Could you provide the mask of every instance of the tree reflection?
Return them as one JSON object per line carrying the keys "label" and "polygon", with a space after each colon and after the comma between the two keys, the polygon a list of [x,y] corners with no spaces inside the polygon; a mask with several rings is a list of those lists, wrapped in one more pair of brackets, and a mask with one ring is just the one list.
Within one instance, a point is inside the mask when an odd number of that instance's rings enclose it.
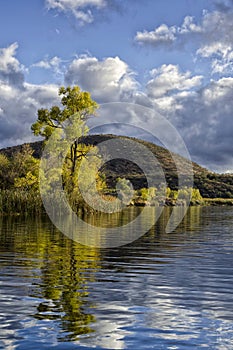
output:
{"label": "tree reflection", "polygon": [[22,257],[20,263],[33,280],[28,295],[33,298],[39,301],[34,315],[31,315],[38,320],[48,320],[56,322],[56,326],[63,331],[58,333],[58,341],[66,341],[77,340],[80,335],[93,332],[91,327],[91,323],[95,322],[95,318],[90,311],[94,306],[88,298],[89,293],[88,288],[88,283],[95,280],[95,273],[99,268],[99,253],[97,249],[90,248],[82,246],[59,233],[47,220],[43,222],[39,219],[28,218],[24,220],[21,218],[6,218],[1,224],[3,234],[0,235],[1,242],[1,247],[9,252],[13,255],[20,253]]}
{"label": "tree reflection", "polygon": [[[200,238],[195,236],[195,230],[200,228],[203,224],[201,220],[203,208],[199,207],[192,207],[180,225],[174,233],[166,233],[165,228],[172,208],[165,208],[160,218],[147,234],[129,245],[105,250],[82,246],[62,234],[45,218],[0,218],[0,251],[6,252],[15,270],[15,275],[10,276],[17,281],[21,278],[25,278],[29,281],[26,293],[34,303],[31,315],[37,323],[38,329],[45,320],[47,329],[54,329],[58,341],[77,341],[83,335],[94,332],[104,338],[109,326],[116,330],[107,331],[120,339],[118,325],[122,323],[117,317],[114,321],[112,315],[107,318],[105,325],[98,316],[102,313],[108,314],[112,307],[113,293],[118,285],[125,287],[124,294],[129,295],[128,299],[149,293],[151,285],[142,283],[135,284],[143,273],[142,266],[146,266],[152,277],[163,265],[170,264],[175,252],[189,249],[189,244],[182,244],[188,241],[191,235],[193,241]],[[141,208],[128,208],[130,209],[115,214],[87,215],[83,214],[82,218],[91,224],[106,228],[102,232],[107,237],[109,226],[120,226],[135,218],[140,212]],[[153,219],[152,214],[147,217],[143,215],[139,225],[144,226],[149,219]],[[96,285],[97,273],[102,272],[102,283]],[[131,282],[123,283],[126,277],[131,276]],[[147,208],[156,214],[157,207]],[[102,290],[106,291],[105,298],[102,297]],[[183,208],[177,208],[177,214],[179,219],[179,211]],[[207,216],[206,223],[213,218]],[[93,286],[98,289],[93,293]],[[5,262],[1,260],[0,266]]]}

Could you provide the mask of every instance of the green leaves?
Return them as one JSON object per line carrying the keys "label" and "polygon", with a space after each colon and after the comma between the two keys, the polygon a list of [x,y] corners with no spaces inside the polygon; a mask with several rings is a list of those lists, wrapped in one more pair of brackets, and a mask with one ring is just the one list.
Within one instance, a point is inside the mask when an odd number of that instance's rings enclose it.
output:
{"label": "green leaves", "polygon": [[33,157],[33,151],[29,145],[24,145],[21,151],[16,152],[11,158],[6,157],[4,154],[0,154],[0,189],[14,189],[16,188],[31,191],[29,190],[38,191],[38,186],[39,164],[39,160]]}
{"label": "green leaves", "polygon": [[31,127],[33,133],[37,136],[41,136],[48,140],[55,128],[59,128],[64,129],[66,125],[65,124],[68,118],[72,117],[73,115],[81,121],[85,121],[92,113],[93,115],[95,111],[98,107],[98,104],[92,100],[89,92],[84,92],[77,86],[72,87],[61,87],[59,90],[59,96],[61,96],[61,104],[63,108],[58,107],[60,106],[52,106],[50,110],[42,108],[38,110],[37,120]]}
{"label": "green leaves", "polygon": [[36,191],[38,191],[39,187],[38,181],[39,171],[39,160],[33,157],[33,152],[30,146],[29,145],[25,145],[22,150],[22,151],[15,154],[12,161],[12,168],[14,175],[14,187],[22,189],[29,191],[31,190]]}

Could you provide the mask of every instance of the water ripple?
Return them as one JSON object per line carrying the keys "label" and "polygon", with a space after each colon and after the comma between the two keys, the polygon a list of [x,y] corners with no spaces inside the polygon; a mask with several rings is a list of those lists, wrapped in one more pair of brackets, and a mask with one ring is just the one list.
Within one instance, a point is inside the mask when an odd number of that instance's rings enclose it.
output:
{"label": "water ripple", "polygon": [[47,219],[28,219],[24,221],[20,218],[2,219],[1,225],[0,286],[0,348],[9,350],[16,349],[112,349],[232,349],[233,339],[233,280],[233,239],[232,226],[233,210],[229,208],[215,208],[191,208],[187,217],[174,234],[166,234],[163,226],[164,218],[152,230],[135,242],[125,247],[99,250],[83,247],[63,236],[56,230]]}

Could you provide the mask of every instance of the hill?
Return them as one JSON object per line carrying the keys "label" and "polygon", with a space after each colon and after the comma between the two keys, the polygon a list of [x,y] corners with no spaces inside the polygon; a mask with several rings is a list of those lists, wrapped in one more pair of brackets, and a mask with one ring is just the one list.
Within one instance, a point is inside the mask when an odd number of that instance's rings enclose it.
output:
{"label": "hill", "polygon": [[[201,195],[205,198],[233,198],[233,174],[220,174],[212,172],[204,168],[193,162],[194,183],[194,187],[199,189]],[[153,153],[163,169],[168,187],[175,190],[178,185],[178,177],[175,163],[169,151],[164,148],[149,142],[129,137],[121,137],[113,135],[90,135],[82,138],[82,142],[88,145],[97,145],[101,142],[116,138],[121,139],[130,139],[136,141],[145,146]],[[117,178],[122,177],[128,178],[132,183],[135,189],[147,187],[147,181],[144,175],[140,169],[136,164],[124,159],[116,159],[106,163],[101,170],[104,172],[108,186],[113,187],[115,186]],[[40,158],[42,153],[42,141],[34,142],[29,144],[34,151],[33,155],[37,158]],[[0,150],[1,153],[3,153],[9,157],[12,157],[13,153],[18,152],[22,149],[23,145],[10,147]],[[181,176],[185,177],[187,173],[188,163],[186,159],[180,156],[175,155],[182,167],[182,172]],[[136,157],[140,158],[143,155],[137,154]],[[140,159],[141,162],[146,162],[146,159]],[[129,153],[134,151],[133,150],[127,150]]]}

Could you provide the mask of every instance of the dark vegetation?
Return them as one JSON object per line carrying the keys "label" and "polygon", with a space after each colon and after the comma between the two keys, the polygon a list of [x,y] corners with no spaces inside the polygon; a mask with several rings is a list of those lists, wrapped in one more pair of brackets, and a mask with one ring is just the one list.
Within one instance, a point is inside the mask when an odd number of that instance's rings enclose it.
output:
{"label": "dark vegetation", "polygon": [[[233,174],[220,174],[211,172],[195,163],[192,163],[194,176],[194,187],[199,189],[200,193],[203,198],[233,198]],[[107,162],[102,169],[106,177],[106,183],[108,188],[114,188],[118,178],[126,178],[131,181],[135,189],[147,188],[147,182],[145,176],[136,164],[124,159],[117,159]],[[167,186],[172,190],[177,190],[178,186],[178,179],[176,166],[169,151],[164,148],[149,142],[133,139],[141,143],[151,150],[164,170]],[[89,135],[81,138],[81,142],[87,145],[95,146],[104,141],[118,137],[114,135]],[[17,153],[22,151],[24,146],[20,145],[3,149],[0,152],[10,158],[11,158]],[[43,142],[39,141],[30,144],[33,151],[33,156],[38,159],[41,158]],[[183,157],[178,156],[183,168],[183,172],[182,176],[186,176],[187,161]],[[136,156],[140,157],[140,153]]]}

